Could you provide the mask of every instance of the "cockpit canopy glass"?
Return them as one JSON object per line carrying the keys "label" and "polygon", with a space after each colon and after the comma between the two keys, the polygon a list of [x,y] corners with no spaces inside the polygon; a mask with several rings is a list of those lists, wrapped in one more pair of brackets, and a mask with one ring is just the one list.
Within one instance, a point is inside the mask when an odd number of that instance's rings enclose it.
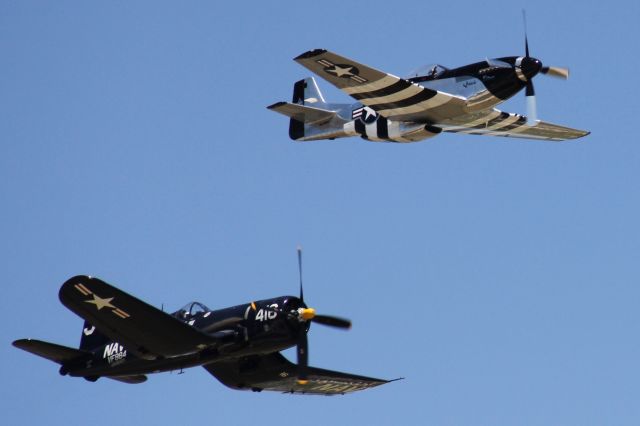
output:
{"label": "cockpit canopy glass", "polygon": [[439,64],[429,64],[420,67],[414,70],[409,74],[408,78],[411,78],[425,76],[434,78],[439,76],[449,69]]}
{"label": "cockpit canopy glass", "polygon": [[198,302],[191,302],[173,314],[180,318],[187,318],[195,315],[199,313],[203,313],[210,312],[209,308],[203,304]]}

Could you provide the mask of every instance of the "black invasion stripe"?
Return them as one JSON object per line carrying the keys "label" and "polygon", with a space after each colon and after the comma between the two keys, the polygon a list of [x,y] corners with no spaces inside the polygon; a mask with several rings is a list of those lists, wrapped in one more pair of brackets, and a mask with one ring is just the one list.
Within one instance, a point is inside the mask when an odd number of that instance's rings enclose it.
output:
{"label": "black invasion stripe", "polygon": [[502,112],[499,116],[485,123],[482,123],[478,125],[467,128],[470,129],[482,129],[488,127],[489,127],[503,121],[509,117],[509,114],[505,112]]}
{"label": "black invasion stripe", "polygon": [[419,93],[406,99],[393,102],[372,105],[368,105],[373,109],[377,111],[400,108],[411,106],[430,99],[434,97],[438,92],[428,89],[424,89]]}
{"label": "black invasion stripe", "polygon": [[379,139],[387,139],[389,138],[388,131],[388,123],[386,118],[381,116],[379,116],[377,122],[377,134]]}
{"label": "black invasion stripe", "polygon": [[366,136],[365,124],[360,119],[356,119],[355,122],[355,131],[359,134],[363,136]]}
{"label": "black invasion stripe", "polygon": [[394,83],[387,87],[369,92],[359,93],[350,95],[357,100],[374,98],[378,97],[391,95],[406,89],[412,84],[405,80],[400,79],[398,82]]}
{"label": "black invasion stripe", "polygon": [[521,126],[521,125],[526,123],[526,118],[522,116],[518,118],[518,120],[511,124],[502,128],[496,129],[490,131],[501,132],[505,132],[516,128]]}

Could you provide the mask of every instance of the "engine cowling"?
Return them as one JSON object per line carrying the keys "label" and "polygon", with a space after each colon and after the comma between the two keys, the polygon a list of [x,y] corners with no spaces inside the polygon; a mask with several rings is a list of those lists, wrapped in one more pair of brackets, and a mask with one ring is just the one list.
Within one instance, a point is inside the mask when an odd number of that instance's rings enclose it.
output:
{"label": "engine cowling", "polygon": [[433,137],[441,133],[442,129],[434,126],[417,123],[410,123],[387,120],[385,117],[379,116],[374,122],[367,123],[360,119],[353,120],[344,125],[344,131],[349,135],[358,135],[367,140],[379,142],[390,142],[405,143],[416,142]]}

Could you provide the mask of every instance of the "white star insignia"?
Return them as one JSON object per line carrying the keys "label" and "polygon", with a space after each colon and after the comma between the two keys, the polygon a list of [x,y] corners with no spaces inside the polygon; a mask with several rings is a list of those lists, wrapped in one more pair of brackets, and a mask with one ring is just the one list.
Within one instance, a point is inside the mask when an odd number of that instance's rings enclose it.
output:
{"label": "white star insignia", "polygon": [[326,71],[330,73],[334,74],[338,77],[345,77],[343,76],[349,77],[355,75],[350,71],[354,70],[352,66],[348,66],[344,68],[341,67],[335,64],[333,69],[327,69]]}
{"label": "white star insignia", "polygon": [[96,305],[98,311],[105,307],[115,309],[115,306],[112,305],[111,302],[114,298],[115,297],[107,298],[101,298],[94,293],[93,295],[92,293],[93,299],[94,300],[87,300],[84,302],[89,303]]}
{"label": "white star insignia", "polygon": [[369,119],[370,116],[376,117],[376,113],[373,109],[369,107],[365,107],[364,110],[365,120]]}

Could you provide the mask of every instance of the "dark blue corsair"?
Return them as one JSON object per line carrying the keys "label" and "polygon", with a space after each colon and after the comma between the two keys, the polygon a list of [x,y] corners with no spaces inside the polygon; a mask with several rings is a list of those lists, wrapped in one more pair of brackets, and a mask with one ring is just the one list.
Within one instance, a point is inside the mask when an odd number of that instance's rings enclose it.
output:
{"label": "dark blue corsair", "polygon": [[[266,390],[290,393],[333,395],[353,392],[381,385],[390,381],[321,369],[308,366],[308,351],[307,334],[311,322],[347,329],[351,325],[349,321],[341,318],[318,314],[304,303],[301,283],[299,297],[285,296],[248,303],[218,310],[211,310],[201,303],[193,302],[172,314],[166,313],[98,279],[87,276],[75,276],[64,283],[58,293],[62,304],[85,320],[79,349],[31,339],[15,340],[14,346],[60,364],[60,374],[81,377],[91,381],[104,377],[127,383],[140,383],[146,381],[147,374],[201,366],[225,385],[235,389]],[[280,352],[293,346],[297,347],[298,365],[288,361]]]}

